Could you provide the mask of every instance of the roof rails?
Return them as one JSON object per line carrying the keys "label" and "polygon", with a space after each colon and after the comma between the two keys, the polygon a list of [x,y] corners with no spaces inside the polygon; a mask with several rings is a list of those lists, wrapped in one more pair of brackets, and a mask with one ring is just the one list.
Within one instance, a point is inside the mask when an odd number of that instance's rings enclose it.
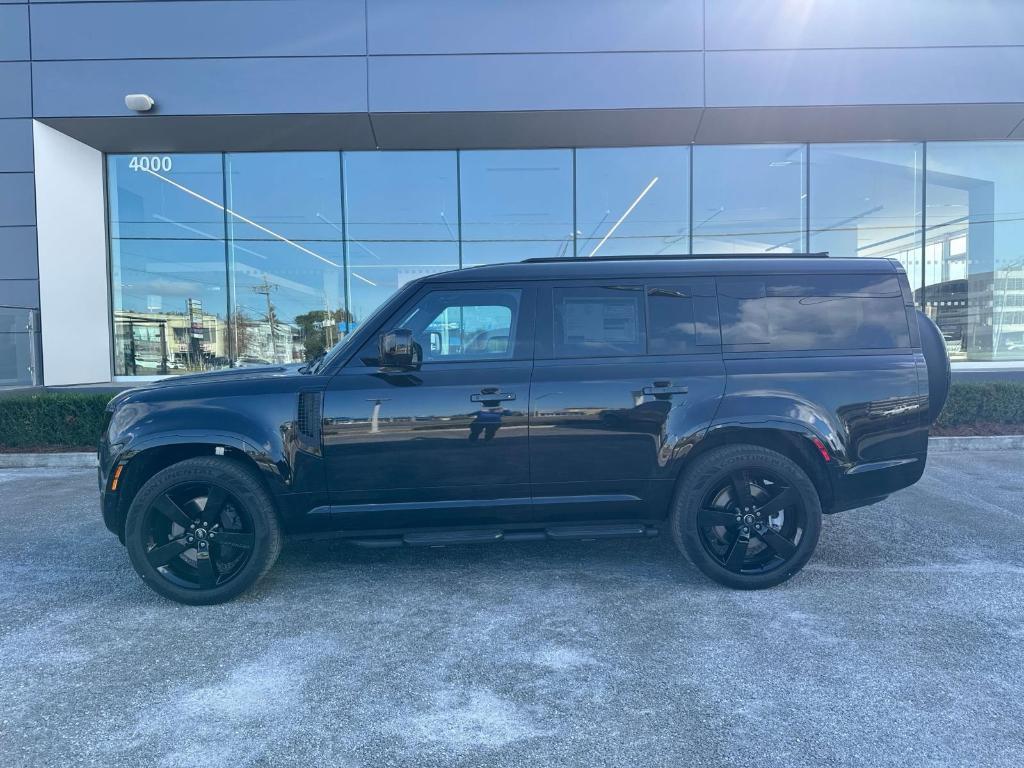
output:
{"label": "roof rails", "polygon": [[707,259],[778,258],[829,258],[829,252],[816,252],[814,253],[788,253],[782,254],[770,253],[717,253],[674,255],[641,255],[643,254],[586,257],[539,257],[524,259],[521,263],[564,263],[584,261],[677,260]]}

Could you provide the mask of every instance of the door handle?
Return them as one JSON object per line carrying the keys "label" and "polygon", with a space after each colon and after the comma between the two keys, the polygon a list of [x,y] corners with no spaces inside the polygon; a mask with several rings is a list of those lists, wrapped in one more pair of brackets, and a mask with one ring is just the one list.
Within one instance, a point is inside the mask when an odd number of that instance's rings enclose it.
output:
{"label": "door handle", "polygon": [[645,395],[656,396],[661,395],[684,394],[688,394],[688,387],[684,386],[673,386],[670,382],[662,381],[656,381],[653,386],[644,386],[641,392]]}
{"label": "door handle", "polygon": [[482,402],[505,401],[511,401],[516,399],[516,393],[503,393],[494,388],[494,391],[483,390],[478,394],[471,394],[470,401],[478,403]]}

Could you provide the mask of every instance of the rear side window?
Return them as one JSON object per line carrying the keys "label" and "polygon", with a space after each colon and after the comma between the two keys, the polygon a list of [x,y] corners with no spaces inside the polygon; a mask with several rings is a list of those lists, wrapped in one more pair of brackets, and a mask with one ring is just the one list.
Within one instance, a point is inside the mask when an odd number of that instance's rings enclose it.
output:
{"label": "rear side window", "polygon": [[722,278],[717,280],[723,344],[741,347],[739,351],[768,350],[793,351],[908,348],[911,344],[904,301],[896,275],[788,275],[750,278]]}
{"label": "rear side window", "polygon": [[604,357],[641,355],[645,352],[644,293],[642,286],[589,286],[558,288],[553,289],[554,313],[554,352],[556,357]]}
{"label": "rear side window", "polygon": [[654,355],[671,355],[710,351],[708,346],[719,346],[718,312],[715,298],[714,281],[708,277],[689,280],[647,284],[648,334],[648,353]]}

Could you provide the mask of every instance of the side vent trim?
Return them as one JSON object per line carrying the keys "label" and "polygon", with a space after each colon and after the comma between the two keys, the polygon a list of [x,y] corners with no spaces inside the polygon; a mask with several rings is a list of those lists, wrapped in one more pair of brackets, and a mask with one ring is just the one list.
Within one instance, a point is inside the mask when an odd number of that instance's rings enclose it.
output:
{"label": "side vent trim", "polygon": [[318,391],[305,391],[299,393],[297,417],[297,427],[299,434],[311,441],[319,448],[322,429],[322,393]]}

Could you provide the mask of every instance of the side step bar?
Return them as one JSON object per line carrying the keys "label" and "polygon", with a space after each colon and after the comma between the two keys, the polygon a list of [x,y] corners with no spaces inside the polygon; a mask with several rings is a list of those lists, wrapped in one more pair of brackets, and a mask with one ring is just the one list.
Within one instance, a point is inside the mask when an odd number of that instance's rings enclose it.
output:
{"label": "side step bar", "polygon": [[556,526],[535,530],[472,529],[417,532],[402,535],[346,539],[349,543],[366,548],[383,548],[407,546],[441,547],[451,545],[505,541],[510,542],[554,540],[588,540],[629,537],[638,538],[658,536],[658,528],[643,524],[592,524],[571,526]]}

